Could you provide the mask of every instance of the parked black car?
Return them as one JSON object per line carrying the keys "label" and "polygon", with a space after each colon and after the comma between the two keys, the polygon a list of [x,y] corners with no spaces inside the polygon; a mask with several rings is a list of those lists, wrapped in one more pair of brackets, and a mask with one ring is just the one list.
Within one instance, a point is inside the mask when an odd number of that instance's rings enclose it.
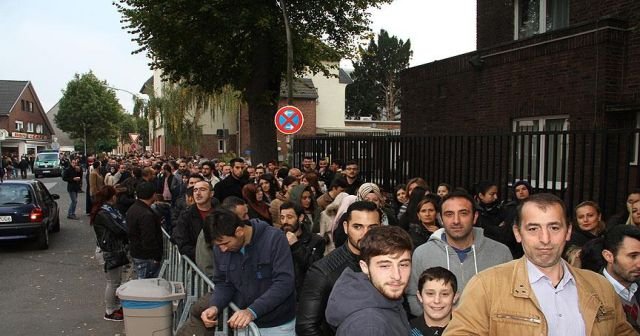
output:
{"label": "parked black car", "polygon": [[58,232],[60,228],[59,207],[55,200],[59,199],[59,195],[50,193],[44,184],[37,180],[6,180],[0,184],[0,240],[11,240],[35,238],[38,249],[47,249],[49,244],[49,232]]}

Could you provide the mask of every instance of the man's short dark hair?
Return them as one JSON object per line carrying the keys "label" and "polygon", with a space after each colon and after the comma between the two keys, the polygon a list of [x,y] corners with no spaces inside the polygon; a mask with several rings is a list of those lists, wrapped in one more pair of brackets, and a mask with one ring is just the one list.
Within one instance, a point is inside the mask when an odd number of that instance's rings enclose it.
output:
{"label": "man's short dark hair", "polygon": [[442,200],[441,205],[441,209],[444,209],[444,204],[451,199],[460,198],[467,200],[471,205],[471,211],[472,215],[476,212],[475,203],[473,198],[466,192],[456,190],[446,195]]}
{"label": "man's short dark hair", "polygon": [[330,189],[334,189],[340,187],[344,189],[346,189],[349,187],[348,182],[344,176],[338,176],[331,182]]}
{"label": "man's short dark hair", "polygon": [[454,294],[457,293],[458,285],[456,276],[450,271],[442,267],[438,266],[429,268],[423,271],[419,278],[418,285],[418,290],[420,293],[423,289],[424,285],[427,281],[443,281],[444,285],[451,285]]}
{"label": "man's short dark hair", "polygon": [[215,166],[215,164],[211,161],[206,161],[201,164],[202,167],[207,166],[211,169],[213,170]]}
{"label": "man's short dark hair", "polygon": [[413,246],[411,238],[405,230],[397,226],[380,226],[371,228],[365,235],[359,244],[360,254],[360,259],[364,261],[368,264],[373,257],[384,255],[393,255],[413,250]]}
{"label": "man's short dark hair", "polygon": [[142,181],[144,182],[139,183],[136,189],[136,194],[138,198],[139,199],[144,200],[148,200],[154,197],[156,189],[154,184],[150,182]]}
{"label": "man's short dark hair", "polygon": [[344,167],[343,162],[343,161],[339,159],[336,159],[332,161],[332,164],[336,165],[342,169]]}
{"label": "man's short dark hair", "polygon": [[561,206],[563,215],[566,223],[566,208],[565,204],[558,196],[548,193],[538,193],[540,194],[535,194],[526,199],[517,206],[515,222],[513,223],[519,228],[521,225],[522,214],[522,210],[525,205],[529,203],[533,203],[539,208],[545,210],[549,207],[555,205]]}
{"label": "man's short dark hair", "polygon": [[382,217],[382,213],[378,206],[374,203],[369,201],[356,201],[349,206],[345,214],[346,221],[349,222],[351,219],[352,212],[354,211],[377,212],[381,221]]}
{"label": "man's short dark hair", "polygon": [[289,209],[293,209],[295,213],[297,218],[304,214],[304,209],[303,211],[302,207],[297,204],[290,201],[285,201],[287,202],[282,203],[280,207],[280,212],[283,210]]}
{"label": "man's short dark hair", "polygon": [[345,166],[346,167],[351,166],[349,165],[354,165],[358,166],[358,162],[354,160],[350,160],[349,162],[348,160]]}
{"label": "man's short dark hair", "polygon": [[244,164],[244,160],[241,158],[237,157],[235,158],[231,160],[230,160],[229,164],[232,168],[235,164],[236,163],[240,163]]}
{"label": "man's short dark hair", "polygon": [[225,209],[216,209],[205,217],[203,228],[205,238],[208,242],[212,242],[221,238],[224,236],[235,236],[236,229],[239,227],[244,227],[245,223],[232,211]]}
{"label": "man's short dark hair", "polygon": [[191,174],[189,177],[189,179],[193,178],[198,179],[201,181],[204,181],[205,179],[203,175],[199,173],[194,173],[196,174]]}
{"label": "man's short dark hair", "polygon": [[611,252],[615,257],[625,237],[633,238],[640,241],[640,228],[634,225],[617,225],[607,231],[607,232],[604,236],[603,244],[603,248]]}
{"label": "man's short dark hair", "polygon": [[236,196],[229,196],[224,199],[224,200],[221,205],[221,207],[230,211],[234,211],[236,207],[242,205],[246,205],[247,203],[242,199]]}

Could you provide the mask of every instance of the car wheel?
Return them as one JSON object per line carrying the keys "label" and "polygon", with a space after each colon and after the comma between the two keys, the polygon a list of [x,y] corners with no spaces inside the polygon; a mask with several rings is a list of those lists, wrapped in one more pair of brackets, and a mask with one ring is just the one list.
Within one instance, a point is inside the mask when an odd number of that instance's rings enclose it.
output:
{"label": "car wheel", "polygon": [[38,249],[45,250],[49,248],[49,231],[47,227],[44,227],[41,231],[37,238],[37,243],[36,241],[37,247]]}
{"label": "car wheel", "polygon": [[59,232],[60,230],[60,221],[59,214],[57,214],[55,218],[55,221],[52,227],[52,232]]}

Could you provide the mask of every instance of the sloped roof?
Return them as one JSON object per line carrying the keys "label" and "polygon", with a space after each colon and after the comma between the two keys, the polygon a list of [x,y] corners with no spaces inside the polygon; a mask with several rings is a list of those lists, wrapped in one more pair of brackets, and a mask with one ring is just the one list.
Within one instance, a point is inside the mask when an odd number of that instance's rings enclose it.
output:
{"label": "sloped roof", "polygon": [[339,70],[339,83],[342,84],[352,84],[353,82],[353,81],[348,72],[341,68]]}
{"label": "sloped roof", "polygon": [[[317,99],[318,97],[317,89],[314,85],[312,79],[308,78],[298,78],[293,80],[293,98],[310,99]],[[288,90],[286,81],[284,79],[281,84],[280,93],[280,98],[287,98],[288,94],[287,90]]]}
{"label": "sloped roof", "polygon": [[139,93],[144,94],[150,95],[153,93],[154,85],[153,76],[151,76],[143,85],[139,91]]}
{"label": "sloped roof", "polygon": [[11,111],[13,107],[29,83],[29,81],[2,80],[0,81],[0,115],[8,115]]}
{"label": "sloped roof", "polygon": [[59,101],[46,113],[46,117],[49,121],[52,126],[56,138],[58,143],[62,146],[74,146],[74,142],[70,138],[68,134],[59,129],[55,121],[55,117],[59,110]]}

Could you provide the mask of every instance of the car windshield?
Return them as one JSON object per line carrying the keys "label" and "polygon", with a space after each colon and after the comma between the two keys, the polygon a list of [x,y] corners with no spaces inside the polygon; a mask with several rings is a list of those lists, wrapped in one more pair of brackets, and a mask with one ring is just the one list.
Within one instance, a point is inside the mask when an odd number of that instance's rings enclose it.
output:
{"label": "car windshield", "polygon": [[32,203],[32,196],[30,191],[27,185],[9,184],[5,183],[0,185],[0,205],[21,204],[28,204]]}
{"label": "car windshield", "polygon": [[39,154],[38,157],[38,161],[54,161],[59,159],[59,158],[58,154],[54,153],[49,153],[51,154]]}

